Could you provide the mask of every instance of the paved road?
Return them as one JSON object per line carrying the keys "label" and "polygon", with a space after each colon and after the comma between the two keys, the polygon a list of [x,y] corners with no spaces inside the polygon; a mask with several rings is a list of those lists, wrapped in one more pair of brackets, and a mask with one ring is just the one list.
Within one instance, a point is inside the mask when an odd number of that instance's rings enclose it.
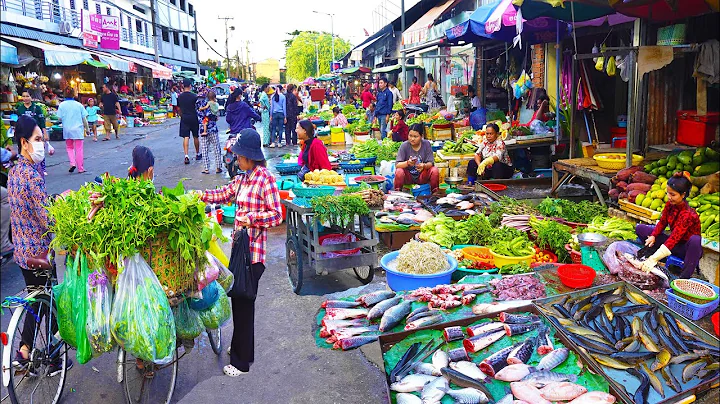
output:
{"label": "paved road", "polygon": [[[222,367],[230,362],[226,353],[217,358],[211,350],[206,338],[201,337],[196,347],[181,360],[175,396],[177,402],[194,404],[209,399],[216,402],[261,403],[372,403],[385,402],[385,390],[382,372],[366,356],[377,362],[380,353],[374,348],[344,352],[339,352],[317,348],[314,341],[314,325],[316,313],[324,295],[363,286],[351,273],[341,272],[306,280],[302,297],[291,292],[285,271],[285,229],[283,225],[270,231],[266,273],[261,280],[256,312],[256,361],[250,373],[239,378],[230,378],[223,375]],[[67,173],[68,163],[63,142],[55,142],[56,154],[48,159],[47,189],[49,193],[58,193],[68,189],[75,189],[104,172],[123,177],[131,161],[131,150],[137,143],[150,147],[155,154],[155,183],[159,186],[174,186],[182,178],[189,189],[212,188],[227,182],[227,175],[202,175],[200,161],[184,166],[181,142],[177,135],[177,120],[170,120],[167,124],[151,127],[126,129],[119,140],[104,142],[85,141],[86,166],[87,174]],[[68,403],[93,403],[113,404],[125,402],[122,387],[116,380],[114,353],[109,353],[82,365],[77,365],[69,372],[63,402]],[[24,285],[17,266],[10,264],[3,267],[0,298],[17,293]],[[223,346],[228,347],[233,328],[229,323],[223,329]],[[286,149],[267,149],[267,155],[274,158],[291,150]],[[385,277],[378,276],[368,288],[381,288]],[[2,315],[2,329],[6,329],[9,316]],[[221,134],[226,125],[221,119]],[[224,248],[229,254],[229,245]]]}

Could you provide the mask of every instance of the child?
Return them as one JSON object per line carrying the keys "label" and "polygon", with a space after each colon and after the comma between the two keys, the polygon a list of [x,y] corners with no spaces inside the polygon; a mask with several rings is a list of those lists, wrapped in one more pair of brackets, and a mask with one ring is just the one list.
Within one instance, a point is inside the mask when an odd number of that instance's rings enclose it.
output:
{"label": "child", "polygon": [[219,105],[216,99],[216,95],[214,91],[209,91],[207,95],[208,100],[205,106],[198,108],[199,111],[209,110],[207,118],[212,121],[217,121],[217,117],[219,112]]}
{"label": "child", "polygon": [[403,110],[399,110],[395,112],[393,119],[394,119],[395,123],[391,128],[392,134],[392,140],[396,142],[403,142],[408,140],[409,129],[407,125],[404,121],[405,114]]}
{"label": "child", "polygon": [[95,99],[90,97],[87,101],[87,106],[85,107],[87,114],[87,120],[89,129],[92,131],[93,137],[93,141],[97,142],[98,138],[97,135],[97,130],[98,112],[100,109],[100,107],[95,105]]}

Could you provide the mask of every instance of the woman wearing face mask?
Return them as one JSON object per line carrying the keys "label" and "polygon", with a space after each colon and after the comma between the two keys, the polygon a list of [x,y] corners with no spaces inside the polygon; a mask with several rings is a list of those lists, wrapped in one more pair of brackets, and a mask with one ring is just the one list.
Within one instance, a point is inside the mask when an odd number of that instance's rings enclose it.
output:
{"label": "woman wearing face mask", "polygon": [[[35,274],[39,261],[47,262],[51,238],[48,233],[49,219],[46,207],[47,196],[44,179],[37,164],[44,160],[44,145],[42,131],[33,118],[23,115],[16,121],[14,140],[20,152],[17,162],[9,171],[8,186],[8,200],[10,207],[11,232],[14,245],[13,260],[21,269],[26,285],[45,286],[49,278]],[[26,367],[34,340],[35,318],[27,315],[21,336],[23,344],[15,356],[16,367]],[[62,370],[60,361],[49,365],[49,376],[53,376]],[[68,368],[73,365],[70,361]],[[57,329],[55,323],[52,328]]]}
{"label": "woman wearing face mask", "polygon": [[154,156],[150,149],[144,146],[137,145],[133,150],[132,155],[132,165],[128,170],[128,176],[135,179],[154,180]]}

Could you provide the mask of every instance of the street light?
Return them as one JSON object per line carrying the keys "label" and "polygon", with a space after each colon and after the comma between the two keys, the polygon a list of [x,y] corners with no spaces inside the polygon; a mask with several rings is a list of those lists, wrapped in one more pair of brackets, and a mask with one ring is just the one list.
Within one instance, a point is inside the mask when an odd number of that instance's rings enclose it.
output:
{"label": "street light", "polygon": [[[335,59],[334,36],[334,14],[330,13],[327,13],[314,10],[313,13],[322,14],[329,16],[331,20],[331,35],[332,55],[332,62],[334,65]],[[332,71],[332,66],[331,69]]]}

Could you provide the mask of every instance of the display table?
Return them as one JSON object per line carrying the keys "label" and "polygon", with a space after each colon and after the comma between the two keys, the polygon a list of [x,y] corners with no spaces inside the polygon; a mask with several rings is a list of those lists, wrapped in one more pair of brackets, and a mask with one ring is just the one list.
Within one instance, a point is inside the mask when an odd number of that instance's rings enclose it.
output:
{"label": "display table", "polygon": [[565,185],[576,177],[584,178],[590,181],[600,203],[605,206],[605,201],[599,185],[610,188],[611,184],[611,179],[619,171],[599,167],[594,159],[590,158],[576,158],[574,159],[559,160],[553,164],[551,195],[556,196],[557,191],[561,186]]}

